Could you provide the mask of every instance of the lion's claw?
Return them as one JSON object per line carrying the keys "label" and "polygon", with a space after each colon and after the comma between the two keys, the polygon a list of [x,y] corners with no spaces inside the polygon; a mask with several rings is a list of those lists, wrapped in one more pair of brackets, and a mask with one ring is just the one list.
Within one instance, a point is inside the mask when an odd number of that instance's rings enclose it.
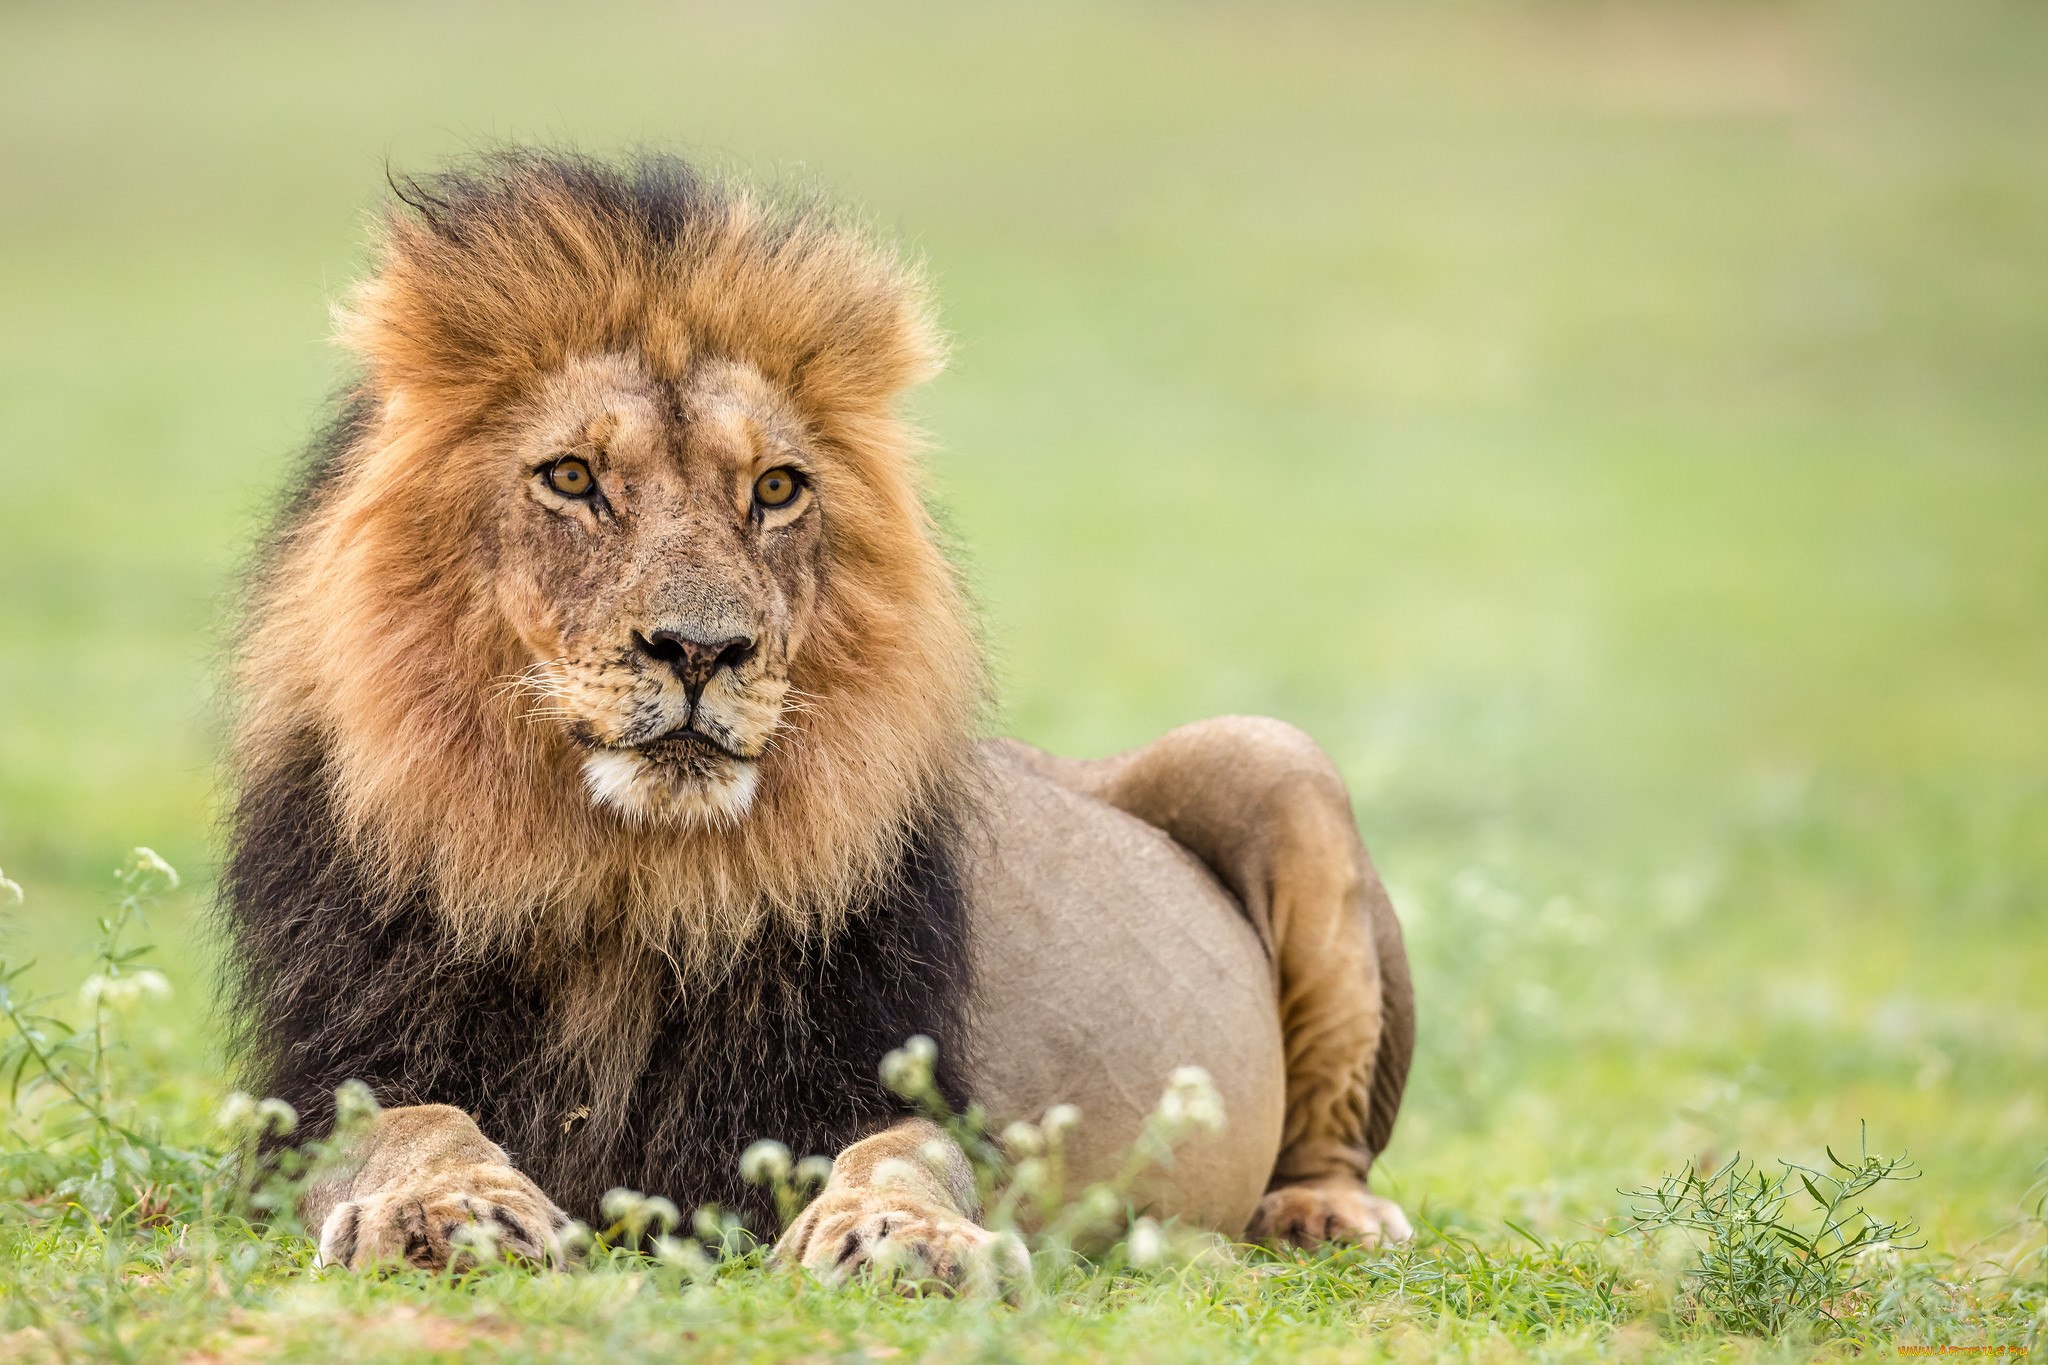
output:
{"label": "lion's claw", "polygon": [[560,1233],[569,1220],[529,1179],[508,1166],[480,1164],[431,1171],[415,1182],[338,1205],[327,1217],[320,1232],[317,1264],[361,1270],[377,1265],[401,1265],[421,1269],[465,1268],[503,1257],[546,1267],[561,1263]]}
{"label": "lion's claw", "polygon": [[1249,1240],[1305,1249],[1333,1242],[1348,1242],[1370,1247],[1405,1242],[1413,1236],[1412,1228],[1398,1204],[1372,1193],[1355,1180],[1338,1180],[1285,1186],[1269,1191],[1259,1202],[1246,1235]]}
{"label": "lion's claw", "polygon": [[823,1194],[803,1213],[775,1249],[776,1259],[794,1262],[828,1280],[841,1281],[864,1272],[893,1276],[907,1288],[936,1282],[952,1289],[1017,1281],[1029,1275],[1029,1257],[1016,1238],[999,1235],[949,1211],[907,1202],[902,1197],[869,1190],[847,1190]]}

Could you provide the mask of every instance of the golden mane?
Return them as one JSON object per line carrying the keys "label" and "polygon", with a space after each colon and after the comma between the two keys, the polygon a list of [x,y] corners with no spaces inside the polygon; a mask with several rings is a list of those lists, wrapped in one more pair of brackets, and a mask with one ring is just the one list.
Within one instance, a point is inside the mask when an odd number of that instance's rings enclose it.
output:
{"label": "golden mane", "polygon": [[[236,766],[245,788],[278,771],[316,765],[343,840],[390,887],[423,888],[466,942],[545,941],[595,948],[623,937],[679,961],[716,963],[771,919],[829,934],[847,906],[891,872],[914,825],[960,793],[984,676],[963,600],[919,497],[914,435],[893,409],[898,394],[937,371],[941,349],[921,280],[901,260],[815,206],[778,206],[657,159],[618,171],[571,159],[514,153],[401,191],[380,225],[377,266],[339,313],[339,334],[363,366],[344,434],[287,515],[254,584],[236,661]],[[707,356],[748,362],[791,397],[827,459],[852,475],[831,509],[817,622],[790,668],[799,706],[762,765],[752,813],[726,828],[639,823],[590,801],[571,748],[556,727],[532,723],[512,681],[530,663],[494,604],[490,570],[476,551],[474,486],[493,427],[547,376],[577,357],[630,352],[655,376],[676,377]]]}

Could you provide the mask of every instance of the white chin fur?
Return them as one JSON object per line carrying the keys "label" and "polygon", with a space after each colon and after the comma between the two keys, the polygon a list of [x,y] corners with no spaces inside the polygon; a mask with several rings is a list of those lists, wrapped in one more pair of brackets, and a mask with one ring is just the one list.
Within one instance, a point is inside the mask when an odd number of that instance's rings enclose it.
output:
{"label": "white chin fur", "polygon": [[734,759],[722,765],[719,774],[705,779],[677,780],[676,776],[632,751],[600,749],[585,756],[582,766],[585,782],[596,802],[636,819],[664,820],[707,825],[735,824],[749,811],[758,787],[758,768],[754,762]]}

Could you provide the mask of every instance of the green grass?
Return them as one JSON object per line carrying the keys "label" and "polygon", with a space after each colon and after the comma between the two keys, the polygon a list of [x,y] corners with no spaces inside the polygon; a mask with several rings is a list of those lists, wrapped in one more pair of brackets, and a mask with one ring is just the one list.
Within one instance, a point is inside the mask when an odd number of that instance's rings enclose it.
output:
{"label": "green grass", "polygon": [[[362,263],[360,216],[384,177],[497,137],[686,148],[771,177],[822,177],[928,256],[957,342],[952,371],[918,400],[939,493],[983,604],[1009,730],[1061,751],[1099,754],[1213,711],[1270,711],[1315,732],[1353,780],[1361,823],[1410,926],[1423,1009],[1420,1057],[1383,1179],[1433,1230],[1412,1253],[1070,1276],[1018,1310],[805,1287],[736,1263],[691,1290],[662,1267],[371,1284],[308,1274],[304,1244],[205,1221],[216,1256],[49,1196],[96,1138],[37,1175],[37,1116],[11,1117],[0,1241],[0,1359],[54,1341],[76,1356],[369,1360],[465,1350],[512,1359],[907,1355],[1199,1359],[1299,1354],[1712,1354],[1746,1350],[1683,1309],[1683,1251],[1618,1236],[1634,1189],[1742,1154],[1824,1168],[1824,1146],[1910,1154],[1923,1178],[1870,1193],[1873,1216],[1917,1222],[1925,1248],[1877,1256],[1851,1333],[1870,1346],[2044,1342],[2039,1180],[2048,1146],[2048,348],[2048,15],[2027,4],[1470,3],[1450,5],[733,7],[12,9],[0,16],[0,584],[0,866],[27,891],[0,954],[38,963],[15,991],[77,991],[124,851],[145,841],[190,875],[152,923],[176,997],[126,1016],[119,1097],[194,1162],[171,1193],[195,1217],[222,1096],[201,921],[213,851],[216,655],[234,567],[343,370],[323,310]],[[1796,1333],[1764,1354],[1823,1350]]]}

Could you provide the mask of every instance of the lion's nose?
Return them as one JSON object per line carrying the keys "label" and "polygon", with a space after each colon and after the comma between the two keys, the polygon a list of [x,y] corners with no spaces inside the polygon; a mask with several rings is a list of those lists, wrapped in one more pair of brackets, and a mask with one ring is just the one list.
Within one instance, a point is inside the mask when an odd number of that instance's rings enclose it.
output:
{"label": "lion's nose", "polygon": [[682,683],[692,704],[721,669],[738,669],[752,656],[755,646],[753,639],[742,636],[713,641],[698,640],[674,630],[660,630],[647,634],[635,634],[635,644],[643,654],[668,666]]}

